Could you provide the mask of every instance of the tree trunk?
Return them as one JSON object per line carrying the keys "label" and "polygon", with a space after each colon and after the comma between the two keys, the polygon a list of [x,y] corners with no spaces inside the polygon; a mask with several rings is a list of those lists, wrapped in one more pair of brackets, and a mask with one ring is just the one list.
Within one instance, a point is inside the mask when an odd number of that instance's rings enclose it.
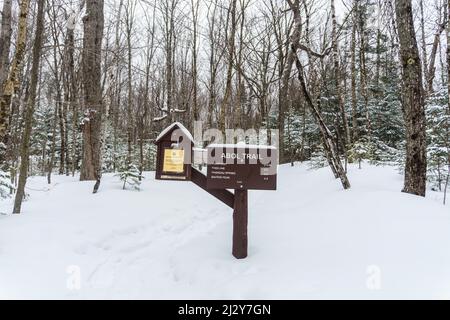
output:
{"label": "tree trunk", "polygon": [[198,57],[198,47],[197,43],[198,31],[198,25],[199,1],[191,0],[192,20],[193,31],[192,32],[192,68],[193,104],[193,121],[200,121],[199,113],[198,98],[198,69],[197,65]]}
{"label": "tree trunk", "polygon": [[424,5],[423,0],[420,0],[419,4],[420,12],[420,23],[421,39],[423,68],[426,83],[429,83],[429,75],[427,71],[428,63],[427,47],[426,40],[425,24],[424,11]]}
{"label": "tree trunk", "polygon": [[126,25],[126,29],[127,51],[128,73],[127,90],[128,88],[127,97],[127,157],[126,161],[128,166],[132,163],[133,159],[132,158],[132,142],[134,126],[133,121],[132,105],[133,103],[132,78],[132,34],[133,30],[134,8],[133,0],[127,2],[126,8],[125,21]]}
{"label": "tree trunk", "polygon": [[[70,171],[74,176],[77,165],[77,142],[78,120],[78,108],[77,101],[78,93],[77,78],[75,74],[75,60],[74,56],[75,50],[75,36],[74,31],[77,22],[76,19],[79,12],[77,14],[73,13],[69,18],[67,22],[67,32],[65,42],[65,58],[64,67],[66,75],[65,77],[67,82],[66,86],[67,94],[67,104],[69,105],[72,112],[72,116],[71,155],[66,157],[67,161],[70,159]],[[80,11],[84,5],[83,1],[78,11]],[[69,169],[69,161],[66,170],[68,175]],[[67,116],[66,119],[66,129],[67,127]],[[67,129],[66,134],[67,136]]]}
{"label": "tree trunk", "polygon": [[217,91],[216,86],[219,67],[224,50],[218,43],[217,38],[221,37],[223,29],[220,25],[217,28],[216,24],[220,15],[221,11],[217,15],[217,11],[221,9],[219,5],[219,0],[214,0],[211,4],[212,7],[208,13],[209,20],[208,27],[208,42],[210,50],[209,53],[209,64],[208,95],[207,118],[207,122],[208,128],[217,127],[214,123],[218,117],[215,117],[217,100]]}
{"label": "tree trunk", "polygon": [[286,59],[284,68],[281,79],[280,93],[279,102],[279,118],[280,134],[279,138],[280,152],[279,154],[280,158],[280,163],[284,163],[286,161],[286,157],[284,149],[284,129],[285,115],[289,108],[289,81],[291,76],[291,72],[294,61],[294,53],[288,46],[286,54]]}
{"label": "tree trunk", "polygon": [[341,116],[342,124],[344,128],[345,136],[344,144],[345,152],[351,143],[351,137],[347,117],[345,111],[344,99],[342,92],[340,68],[339,53],[339,47],[337,31],[337,21],[336,16],[335,1],[331,0],[332,27],[332,37],[333,57],[334,71],[336,86],[336,94],[338,102],[338,105]]}
{"label": "tree trunk", "polygon": [[[56,23],[56,21],[53,21],[52,30],[54,43],[53,50],[53,69],[55,85],[56,92],[55,101],[57,108],[58,120],[60,132],[60,158],[59,173],[60,175],[64,174],[65,165],[66,147],[66,131],[63,108],[62,95],[62,91],[60,82],[64,79],[59,70],[58,58],[59,38],[57,34],[58,33]],[[56,19],[56,14],[51,18]]]}
{"label": "tree trunk", "polygon": [[445,22],[439,25],[434,37],[431,54],[430,56],[430,60],[427,73],[428,74],[427,79],[427,94],[432,94],[434,90],[433,86],[436,72],[436,57],[439,46],[441,34],[445,30],[446,26]]}
{"label": "tree trunk", "polygon": [[0,98],[3,94],[3,86],[8,74],[9,55],[11,43],[12,26],[11,25],[11,4],[12,0],[4,0],[2,11],[2,20],[0,34]]}
{"label": "tree trunk", "polygon": [[[447,160],[448,166],[447,177],[445,186],[444,191],[444,205],[446,202],[447,192],[449,184],[450,176],[450,119],[450,100],[448,101],[447,110],[446,132],[447,134]],[[445,15],[447,19],[447,50],[446,48],[447,54],[447,82],[448,94],[450,98],[450,40],[450,1],[447,1],[447,8],[443,10],[447,13]]]}
{"label": "tree trunk", "polygon": [[54,115],[54,116],[52,128],[51,152],[48,163],[47,170],[47,183],[51,185],[51,179],[55,157],[56,149],[56,138],[57,118],[58,108],[56,103],[55,102]]}
{"label": "tree trunk", "polygon": [[366,19],[364,15],[362,6],[361,1],[356,1],[356,10],[358,17],[357,22],[360,40],[360,89],[361,95],[364,100],[364,109],[366,121],[366,131],[367,137],[370,142],[371,136],[371,122],[369,110],[369,104],[368,81],[367,71],[366,54]]}
{"label": "tree trunk", "polygon": [[[358,123],[357,119],[358,115],[357,110],[357,105],[356,82],[356,33],[357,31],[356,20],[357,22],[355,13],[352,13],[353,18],[353,22],[351,40],[351,93],[352,115],[352,137],[353,141],[358,141]],[[354,2],[354,9],[356,5]]]}
{"label": "tree trunk", "polygon": [[101,177],[101,145],[102,111],[101,68],[101,55],[104,21],[104,15],[103,11],[104,5],[104,0],[92,0],[86,2],[86,14],[83,19],[84,27],[83,54],[83,73],[84,93],[85,117],[83,123],[83,141],[84,145],[82,166],[80,178],[81,181],[91,180],[95,180],[96,184],[94,188],[94,193],[97,191]]}
{"label": "tree trunk", "polygon": [[229,16],[228,21],[229,27],[229,33],[227,38],[228,63],[227,68],[226,81],[224,97],[222,103],[219,120],[219,128],[224,134],[226,127],[226,115],[229,111],[229,104],[231,99],[232,87],[232,79],[233,63],[235,47],[236,20],[236,4],[237,0],[231,0],[229,11]]}
{"label": "tree trunk", "polygon": [[[9,124],[10,108],[12,96],[18,93],[20,88],[19,75],[20,67],[25,56],[27,36],[27,20],[30,1],[28,0],[22,0],[20,3],[20,7],[18,27],[16,43],[16,49],[9,73],[8,77],[3,87],[3,94],[0,98],[0,142],[7,146],[8,124]],[[4,150],[0,150],[0,165],[4,160]]]}
{"label": "tree trunk", "polygon": [[175,108],[176,110],[175,103],[175,72],[174,67],[175,57],[174,57],[176,49],[175,46],[175,11],[177,4],[176,0],[166,1],[166,2],[162,13],[164,17],[165,51],[166,59],[166,68],[165,72],[166,82],[166,108],[165,113],[170,124],[173,120],[173,112]]}
{"label": "tree trunk", "polygon": [[39,77],[41,54],[44,30],[44,9],[46,0],[38,0],[38,9],[35,34],[36,34],[33,47],[33,54],[32,52],[33,62],[31,72],[31,78],[28,101],[26,105],[25,124],[22,140],[20,156],[21,154],[21,160],[18,186],[15,198],[13,213],[18,214],[21,212],[21,207],[25,192],[25,186],[28,174],[29,156],[29,145],[32,128],[33,117],[34,115]]}
{"label": "tree trunk", "polygon": [[121,48],[120,42],[121,38],[120,31],[123,4],[123,0],[119,1],[116,19],[115,34],[115,49],[116,55],[115,60],[114,83],[114,95],[111,106],[112,110],[113,143],[113,171],[116,172],[118,165],[117,166],[118,153],[118,133],[119,111],[121,103],[121,91],[122,87],[121,82],[122,61],[119,55]]}
{"label": "tree trunk", "polygon": [[426,124],[424,102],[424,94],[422,82],[422,68],[415,34],[411,0],[395,0],[398,33],[400,42],[400,58],[403,70],[402,75],[402,89],[403,111],[405,120],[406,132],[406,153],[405,176],[404,187],[403,192],[424,196],[426,192],[426,172],[427,168],[426,149]]}

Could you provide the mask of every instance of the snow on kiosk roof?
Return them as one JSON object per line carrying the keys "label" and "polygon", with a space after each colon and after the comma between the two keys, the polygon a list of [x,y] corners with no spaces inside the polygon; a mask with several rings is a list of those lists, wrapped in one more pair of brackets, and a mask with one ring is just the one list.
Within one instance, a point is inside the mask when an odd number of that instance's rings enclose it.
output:
{"label": "snow on kiosk roof", "polygon": [[173,123],[162,131],[158,136],[155,141],[155,143],[159,142],[162,139],[168,134],[174,130],[177,129],[181,130],[184,135],[192,142],[194,142],[194,138],[193,137],[189,131],[184,125],[179,122],[175,122]]}

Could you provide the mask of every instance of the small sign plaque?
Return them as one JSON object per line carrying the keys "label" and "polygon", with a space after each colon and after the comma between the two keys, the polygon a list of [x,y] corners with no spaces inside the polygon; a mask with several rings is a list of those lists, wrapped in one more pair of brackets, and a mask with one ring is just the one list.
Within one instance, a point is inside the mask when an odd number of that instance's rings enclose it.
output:
{"label": "small sign plaque", "polygon": [[169,149],[165,149],[164,151],[163,172],[166,173],[183,173],[184,169],[184,150]]}

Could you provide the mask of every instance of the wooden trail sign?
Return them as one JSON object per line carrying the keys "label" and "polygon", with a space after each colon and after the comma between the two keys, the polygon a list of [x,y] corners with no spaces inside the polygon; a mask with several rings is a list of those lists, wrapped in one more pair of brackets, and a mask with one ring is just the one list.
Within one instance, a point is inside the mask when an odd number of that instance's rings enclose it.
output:
{"label": "wooden trail sign", "polygon": [[[246,258],[248,254],[248,190],[276,190],[278,158],[277,148],[268,146],[258,146],[241,144],[233,145],[220,145],[214,144],[207,147],[207,172],[206,176],[192,166],[194,140],[188,130],[181,124],[177,122],[162,131],[155,142],[157,148],[156,179],[163,180],[191,181],[198,186],[228,206],[233,209],[233,240],[232,253],[235,258],[240,259]],[[233,193],[226,189],[235,189]]]}
{"label": "wooden trail sign", "polygon": [[272,147],[237,144],[238,145],[209,145],[207,151],[208,156],[207,165],[208,188],[213,189],[228,189],[251,190],[276,190],[276,173],[278,160],[276,148]]}

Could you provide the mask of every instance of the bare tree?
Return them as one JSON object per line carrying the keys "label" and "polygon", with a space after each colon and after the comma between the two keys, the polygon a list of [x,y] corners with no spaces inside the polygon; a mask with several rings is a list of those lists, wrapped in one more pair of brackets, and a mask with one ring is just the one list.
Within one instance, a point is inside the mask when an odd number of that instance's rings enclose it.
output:
{"label": "bare tree", "polygon": [[446,28],[447,24],[447,15],[442,13],[442,11],[446,12],[445,3],[443,3],[441,7],[438,8],[438,15],[439,19],[436,30],[434,36],[430,57],[429,65],[427,66],[424,61],[425,68],[429,68],[425,71],[426,73],[426,93],[431,95],[434,91],[433,85],[436,73],[436,59],[439,46],[440,42],[441,35]]}
{"label": "bare tree", "polygon": [[198,91],[198,66],[197,68],[198,60],[198,27],[199,21],[198,23],[199,8],[200,0],[191,0],[192,27],[192,79],[193,85],[192,83],[193,89],[193,120],[198,122],[199,118]]}
{"label": "bare tree", "polygon": [[[72,112],[72,125],[71,148],[71,157],[70,170],[73,176],[77,167],[77,148],[78,144],[77,140],[79,107],[77,103],[78,99],[78,84],[79,80],[76,74],[75,65],[75,30],[80,13],[84,6],[84,1],[82,1],[79,7],[70,14],[67,20],[66,32],[64,50],[65,48],[64,59],[65,96],[65,102],[70,108]],[[69,164],[67,164],[67,170],[69,170]],[[67,160],[70,158],[67,154]]]}
{"label": "bare tree", "polygon": [[65,97],[63,102],[63,91],[66,81],[63,72],[62,66],[64,55],[61,49],[60,39],[62,31],[60,26],[58,23],[59,8],[56,4],[54,0],[52,0],[51,6],[48,8],[49,14],[48,12],[50,23],[51,35],[53,42],[53,62],[50,66],[53,73],[56,92],[55,97],[55,104],[57,108],[57,111],[60,134],[60,157],[59,174],[64,174],[66,165],[67,145],[67,105],[65,102],[69,99]]}
{"label": "bare tree", "polygon": [[127,90],[128,88],[127,97],[127,143],[128,147],[127,160],[127,165],[130,165],[132,162],[132,150],[134,125],[133,120],[133,91],[132,87],[133,83],[132,74],[132,57],[133,53],[132,48],[132,35],[134,26],[133,24],[135,12],[135,5],[136,5],[134,0],[127,0],[125,7],[125,28],[126,32],[127,52],[128,73],[127,84]]}
{"label": "bare tree", "polygon": [[[446,28],[447,36],[447,49],[446,47],[447,55],[447,92],[450,98],[450,42],[450,1],[447,1],[446,15],[447,17],[447,30]],[[447,193],[450,181],[450,142],[448,142],[447,146],[447,150],[448,158],[447,156],[448,168],[447,177],[444,190],[444,204],[446,204],[447,197]],[[450,99],[449,99],[447,107],[447,119],[446,123],[447,141],[450,141]]]}
{"label": "bare tree", "polygon": [[[352,14],[352,23],[351,46],[351,94],[352,116],[352,137],[353,141],[357,141],[358,137],[357,106],[357,84],[356,79],[357,75],[356,66],[356,45],[357,23],[356,10],[354,10]],[[353,8],[356,8],[356,2],[357,0],[353,0]]]}
{"label": "bare tree", "polygon": [[355,0],[355,7],[357,18],[357,29],[359,36],[359,54],[360,88],[360,93],[363,98],[364,102],[365,124],[367,136],[370,141],[371,133],[372,129],[370,116],[369,111],[369,95],[368,80],[367,57],[366,52],[367,40],[367,36],[366,19],[362,5],[362,1]]}
{"label": "bare tree", "polygon": [[333,137],[324,120],[318,108],[313,101],[313,99],[310,94],[304,77],[304,69],[302,64],[297,55],[298,49],[299,51],[301,21],[300,17],[299,0],[287,0],[290,8],[294,16],[294,25],[293,32],[290,39],[291,43],[291,49],[294,53],[295,61],[298,72],[298,76],[303,94],[308,105],[319,127],[322,139],[323,145],[326,151],[328,160],[333,172],[335,173],[336,177],[340,179],[344,189],[349,189],[351,186],[343,166],[342,165]]}
{"label": "bare tree", "polygon": [[278,90],[278,118],[279,140],[279,153],[280,163],[284,163],[286,160],[284,141],[285,133],[285,125],[286,113],[289,105],[288,96],[289,82],[294,61],[294,56],[293,52],[290,48],[289,42],[287,38],[291,31],[292,25],[292,21],[286,18],[284,14],[278,10],[273,0],[271,0],[269,4],[272,17],[273,29],[275,35],[277,46],[278,74],[278,81],[279,85]]}
{"label": "bare tree", "polygon": [[138,125],[139,144],[140,164],[139,169],[140,173],[139,180],[144,169],[144,141],[148,133],[151,132],[152,126],[152,119],[151,117],[152,113],[150,100],[151,96],[151,72],[157,48],[156,41],[156,26],[155,7],[153,7],[151,19],[148,14],[145,14],[145,18],[147,27],[146,31],[147,35],[146,43],[147,47],[145,51],[145,76],[143,88],[144,91],[143,96],[143,107],[139,103],[137,123]]}
{"label": "bare tree", "polygon": [[225,90],[224,97],[222,102],[218,124],[219,129],[224,132],[226,128],[226,115],[228,111],[232,93],[232,86],[233,66],[235,51],[236,22],[236,14],[237,0],[231,0],[229,8],[228,7],[226,34],[228,61],[226,79]]}
{"label": "bare tree", "polygon": [[340,111],[341,119],[344,128],[345,136],[345,148],[348,148],[351,142],[351,136],[346,113],[345,110],[344,100],[342,87],[341,80],[340,59],[339,54],[339,49],[338,34],[336,13],[335,2],[334,0],[331,0],[332,29],[332,39],[333,55],[334,73],[336,85],[336,94],[338,102],[338,106]]}
{"label": "bare tree", "polygon": [[209,128],[213,127],[214,120],[214,114],[217,113],[217,93],[218,89],[217,80],[221,61],[225,52],[224,47],[219,44],[223,36],[223,30],[222,26],[218,25],[221,21],[220,19],[221,15],[221,7],[218,0],[213,0],[208,7],[208,31],[209,53],[209,68],[208,91],[207,123]]}

